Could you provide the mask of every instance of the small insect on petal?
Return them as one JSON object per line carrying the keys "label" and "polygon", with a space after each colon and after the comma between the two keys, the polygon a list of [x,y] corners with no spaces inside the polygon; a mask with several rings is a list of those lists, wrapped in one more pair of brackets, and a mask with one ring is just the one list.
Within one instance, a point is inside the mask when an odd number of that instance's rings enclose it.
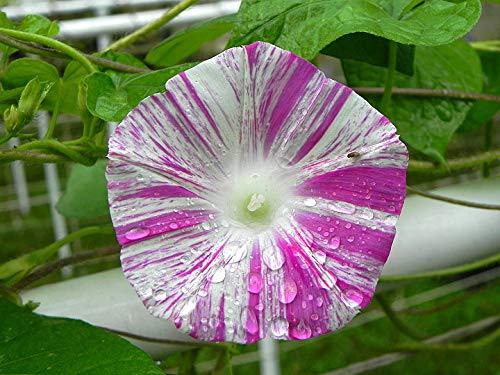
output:
{"label": "small insect on petal", "polygon": [[347,154],[347,158],[356,158],[360,157],[360,153],[356,152],[350,152]]}

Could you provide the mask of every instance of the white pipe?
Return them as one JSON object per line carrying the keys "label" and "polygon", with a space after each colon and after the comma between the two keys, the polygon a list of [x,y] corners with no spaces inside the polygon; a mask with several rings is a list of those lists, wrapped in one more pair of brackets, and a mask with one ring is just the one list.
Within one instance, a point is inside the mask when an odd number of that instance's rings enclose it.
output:
{"label": "white pipe", "polygon": [[[134,13],[112,15],[71,20],[59,22],[60,31],[57,37],[60,39],[74,39],[91,38],[103,34],[119,34],[128,32],[139,28],[159,18],[164,12],[164,10],[153,10]],[[176,26],[188,24],[237,12],[239,5],[239,1],[222,1],[217,3],[205,4],[191,7],[187,9],[171,21],[169,22],[169,26]]]}
{"label": "white pipe", "polygon": [[280,375],[279,354],[279,349],[278,344],[276,340],[269,337],[264,339],[259,342],[260,369],[260,375]]}
{"label": "white pipe", "polygon": [[[43,165],[48,195],[55,240],[60,240],[68,235],[67,225],[64,217],[57,212],[56,205],[61,195],[58,171],[57,170],[57,165],[46,163]],[[48,129],[49,119],[47,112],[42,111],[37,115],[36,122],[40,138],[44,137]],[[58,250],[58,258],[64,258],[71,255],[71,249],[69,245],[65,245]],[[61,271],[63,277],[68,277],[72,275],[72,266],[65,266]]]}
{"label": "white pipe", "polygon": [[178,3],[178,0],[98,0],[98,4],[94,4],[86,0],[68,0],[64,1],[35,1],[31,2],[25,1],[3,7],[2,11],[6,13],[7,17],[11,19],[19,19],[24,17],[29,14],[36,14],[49,16],[56,15],[73,14],[79,12],[84,12],[93,10],[96,6],[113,9],[127,7],[150,6],[163,6]]}
{"label": "white pipe", "polygon": [[[401,219],[398,223],[398,235],[383,273],[385,275],[418,273],[441,267],[451,266],[496,253],[500,242],[500,212],[476,209],[459,206],[415,196],[410,196],[406,201]],[[82,319],[95,325],[131,332],[144,336],[180,340],[192,340],[180,333],[167,321],[156,318],[149,314],[119,269],[116,269],[26,291],[23,295],[23,299],[41,302],[37,312],[44,314]],[[498,203],[500,199],[500,177],[434,190],[435,193],[483,203]],[[156,358],[160,358],[170,351],[179,350],[174,346],[169,346],[132,341]]]}

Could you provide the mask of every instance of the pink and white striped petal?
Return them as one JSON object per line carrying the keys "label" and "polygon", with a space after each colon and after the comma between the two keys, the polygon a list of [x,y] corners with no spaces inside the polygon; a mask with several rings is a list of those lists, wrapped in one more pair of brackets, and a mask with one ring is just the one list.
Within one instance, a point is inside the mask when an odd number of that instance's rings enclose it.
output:
{"label": "pink and white striped petal", "polygon": [[210,341],[254,342],[267,336],[283,339],[307,339],[342,327],[370,302],[382,267],[388,257],[405,194],[405,176],[408,154],[390,122],[350,89],[327,78],[309,62],[267,43],[258,42],[249,46],[230,49],[169,80],[165,92],[145,99],[121,123],[111,138],[107,173],[111,214],[122,251],[121,256],[123,271],[152,315],[172,320],[178,328],[199,339]]}

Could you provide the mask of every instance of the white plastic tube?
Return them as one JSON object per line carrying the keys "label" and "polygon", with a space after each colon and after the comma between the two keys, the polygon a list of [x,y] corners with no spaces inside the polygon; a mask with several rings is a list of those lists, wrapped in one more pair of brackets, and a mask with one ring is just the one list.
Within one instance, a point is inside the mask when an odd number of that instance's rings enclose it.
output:
{"label": "white plastic tube", "polygon": [[[384,270],[384,275],[420,273],[434,269],[456,265],[496,253],[500,246],[500,212],[469,208],[436,201],[421,197],[411,196],[406,201],[401,218],[397,226],[398,232],[391,254]],[[120,269],[113,270],[41,287],[23,293],[23,299],[41,302],[37,312],[48,315],[78,318],[96,325],[134,333],[144,336],[177,340],[192,340],[179,332],[169,322],[150,316],[123,275]],[[500,177],[435,190],[435,193],[461,199],[486,203],[500,203]],[[180,349],[178,347],[154,344],[129,340],[158,359],[171,351]]]}

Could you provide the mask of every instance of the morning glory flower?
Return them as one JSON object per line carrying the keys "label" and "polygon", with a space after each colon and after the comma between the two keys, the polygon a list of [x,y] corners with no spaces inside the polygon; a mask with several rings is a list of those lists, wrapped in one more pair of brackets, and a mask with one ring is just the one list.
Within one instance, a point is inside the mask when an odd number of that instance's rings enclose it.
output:
{"label": "morning glory flower", "polygon": [[118,240],[122,246],[121,261],[124,273],[151,314],[172,321],[179,329],[200,340],[251,343],[268,336],[280,339],[306,339],[341,328],[369,303],[394,238],[396,220],[401,211],[405,193],[405,177],[408,155],[392,124],[352,90],[328,78],[313,65],[291,53],[258,41],[248,46],[232,48],[170,79],[166,84],[166,92],[149,96],[129,113],[110,138],[107,174],[111,214]]}

